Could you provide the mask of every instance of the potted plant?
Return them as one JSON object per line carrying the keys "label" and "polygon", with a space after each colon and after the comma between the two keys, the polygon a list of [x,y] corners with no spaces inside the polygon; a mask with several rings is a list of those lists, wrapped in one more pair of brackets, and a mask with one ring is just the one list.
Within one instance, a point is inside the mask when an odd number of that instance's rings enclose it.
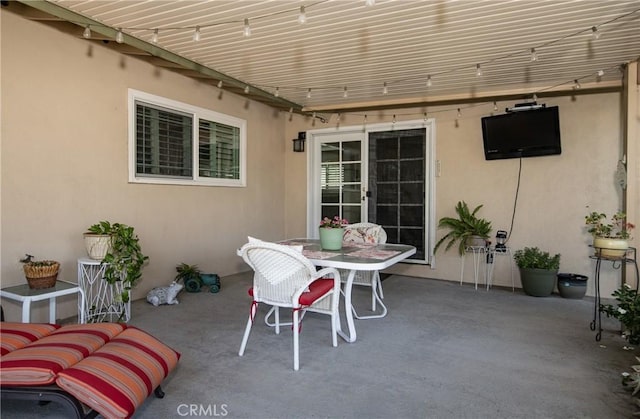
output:
{"label": "potted plant", "polygon": [[201,288],[202,284],[201,277],[200,279],[201,272],[197,266],[198,265],[191,265],[184,263],[182,263],[176,266],[177,275],[175,277],[175,281],[178,282],[182,281],[184,285],[187,292],[199,292]]}
{"label": "potted plant", "polygon": [[479,205],[470,211],[467,203],[463,201],[459,201],[455,208],[458,218],[448,217],[440,218],[438,228],[448,228],[450,231],[437,242],[434,248],[434,252],[446,241],[448,240],[445,251],[450,249],[454,244],[458,243],[459,254],[463,255],[467,246],[485,246],[487,240],[490,236],[492,227],[491,222],[476,215],[483,205]]}
{"label": "potted plant", "polygon": [[100,221],[102,222],[90,226],[87,231],[83,233],[85,248],[89,257],[95,260],[102,260],[111,248],[111,234],[110,236],[111,227],[110,223],[106,221]]}
{"label": "potted plant", "polygon": [[593,236],[593,246],[596,251],[596,256],[619,258],[624,256],[629,246],[628,241],[630,238],[630,231],[636,226],[626,221],[626,214],[623,212],[618,212],[613,215],[608,223],[606,213],[592,212],[585,216],[585,223],[587,227],[587,231]]}
{"label": "potted plant", "polygon": [[539,297],[545,297],[551,295],[554,289],[559,268],[560,262],[560,254],[556,254],[551,256],[549,252],[543,251],[536,247],[526,247],[523,249],[517,250],[514,254],[514,260],[520,271],[520,273],[523,290],[527,295]]}
{"label": "potted plant", "polygon": [[342,247],[344,232],[344,226],[348,225],[348,220],[342,219],[337,215],[332,218],[324,217],[321,221],[319,227],[319,234],[322,250],[340,250]]}
{"label": "potted plant", "polygon": [[[130,290],[134,288],[140,280],[143,266],[149,258],[142,253],[138,237],[133,227],[119,223],[111,223],[107,221],[102,221],[89,227],[88,231],[110,236],[111,247],[101,260],[101,263],[106,265],[103,278],[108,283],[112,285],[119,283],[121,290],[117,301],[126,304],[130,302]],[[124,315],[124,307],[121,315]]]}
{"label": "potted plant", "polygon": [[620,321],[624,327],[623,334],[626,339],[632,344],[640,344],[640,296],[637,291],[628,284],[624,284],[621,288],[613,292],[617,305],[607,304],[600,304],[599,310],[605,313],[608,317],[612,317]]}

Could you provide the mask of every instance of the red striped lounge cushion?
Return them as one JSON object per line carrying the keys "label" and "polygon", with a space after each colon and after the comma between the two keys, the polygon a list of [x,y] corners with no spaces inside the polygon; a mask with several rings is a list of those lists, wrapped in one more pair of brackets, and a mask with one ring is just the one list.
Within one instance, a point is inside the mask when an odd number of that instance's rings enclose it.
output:
{"label": "red striped lounge cushion", "polygon": [[168,374],[176,367],[180,354],[142,330],[130,327],[103,347],[79,363],[59,373],[56,382],[60,387],[102,415],[107,418],[128,418],[161,383]]}
{"label": "red striped lounge cushion", "polygon": [[49,324],[0,322],[0,356],[5,355],[15,350],[23,347],[43,337],[48,335],[60,327],[59,325]]}
{"label": "red striped lounge cushion", "polygon": [[102,346],[125,329],[126,325],[114,323],[100,323],[94,324],[69,325],[61,327],[49,335],[27,345],[0,358],[0,381],[3,386],[34,386],[54,383],[57,373],[79,362]]}

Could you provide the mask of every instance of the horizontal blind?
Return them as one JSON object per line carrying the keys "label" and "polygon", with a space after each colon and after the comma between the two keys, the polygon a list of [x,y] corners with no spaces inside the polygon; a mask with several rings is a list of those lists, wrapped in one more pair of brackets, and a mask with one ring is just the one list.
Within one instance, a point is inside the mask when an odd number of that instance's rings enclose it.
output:
{"label": "horizontal blind", "polygon": [[192,162],[193,134],[192,115],[171,110],[141,102],[136,102],[136,174],[146,176],[166,176],[191,178],[193,174]]}
{"label": "horizontal blind", "polygon": [[199,176],[204,177],[227,179],[239,179],[240,175],[240,128],[211,121],[200,119],[199,124]]}

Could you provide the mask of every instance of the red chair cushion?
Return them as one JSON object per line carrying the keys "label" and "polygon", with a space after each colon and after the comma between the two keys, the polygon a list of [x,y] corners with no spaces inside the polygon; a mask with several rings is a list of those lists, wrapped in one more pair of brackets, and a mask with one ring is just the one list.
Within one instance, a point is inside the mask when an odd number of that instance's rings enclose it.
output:
{"label": "red chair cushion", "polygon": [[309,292],[303,292],[299,299],[299,303],[302,305],[307,306],[311,305],[317,300],[333,289],[334,283],[334,279],[326,279],[322,278],[315,281],[309,285]]}
{"label": "red chair cushion", "polygon": [[[303,292],[299,299],[299,303],[304,306],[308,306],[313,304],[313,303],[332,289],[334,285],[334,279],[329,279],[322,278],[315,281],[309,285],[309,291]],[[248,289],[248,294],[253,298],[253,287]]]}

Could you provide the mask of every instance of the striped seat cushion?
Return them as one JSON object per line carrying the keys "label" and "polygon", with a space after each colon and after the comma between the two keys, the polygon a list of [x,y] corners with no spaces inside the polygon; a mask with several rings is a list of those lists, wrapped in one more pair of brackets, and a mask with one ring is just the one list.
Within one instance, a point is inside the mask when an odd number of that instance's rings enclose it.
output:
{"label": "striped seat cushion", "polygon": [[19,349],[41,338],[50,334],[61,326],[50,324],[0,322],[0,356],[5,355],[17,349]]}
{"label": "striped seat cushion", "polygon": [[0,381],[3,386],[34,386],[54,383],[57,373],[79,362],[102,346],[125,329],[126,325],[114,323],[100,323],[98,324],[85,324],[64,326],[44,337],[0,358]]}
{"label": "striped seat cushion", "polygon": [[72,367],[59,373],[56,384],[105,417],[112,418],[123,418],[130,417],[138,406],[160,385],[163,380],[175,367],[181,355],[147,333],[134,327],[130,327],[103,347]]}

